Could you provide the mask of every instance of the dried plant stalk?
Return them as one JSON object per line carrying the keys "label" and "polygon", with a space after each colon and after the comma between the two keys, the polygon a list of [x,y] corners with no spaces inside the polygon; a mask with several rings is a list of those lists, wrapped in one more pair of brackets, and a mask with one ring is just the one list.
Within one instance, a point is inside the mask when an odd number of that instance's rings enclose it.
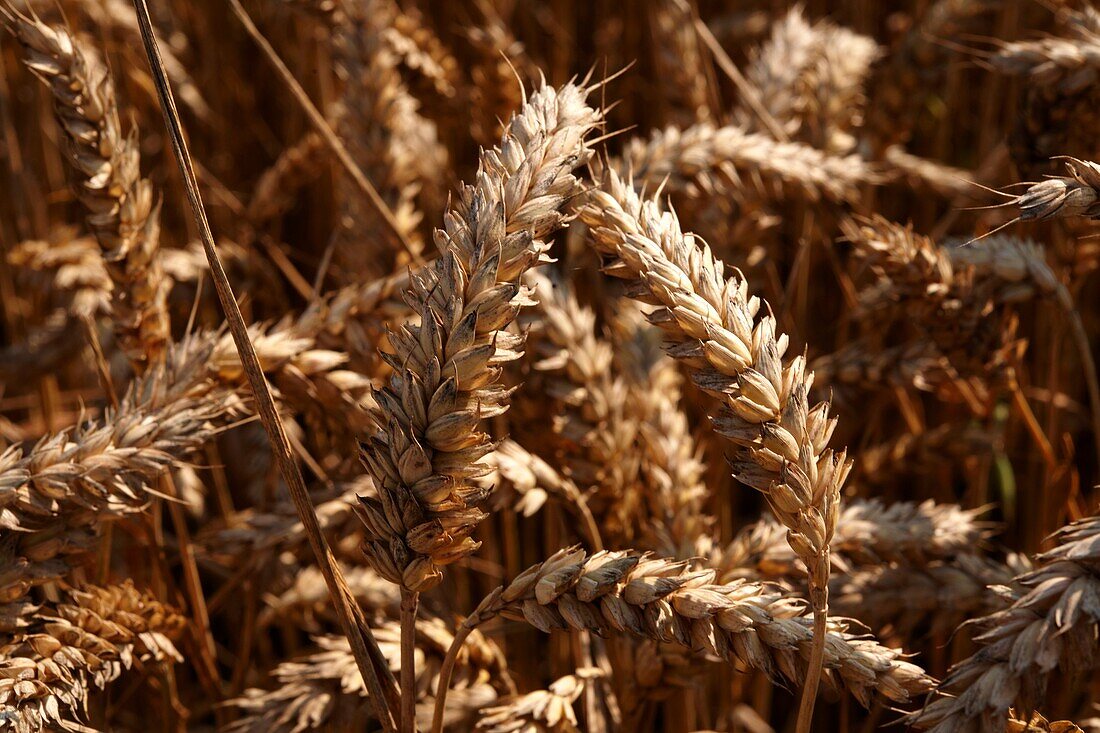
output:
{"label": "dried plant stalk", "polygon": [[559,90],[543,86],[511,121],[498,149],[483,151],[476,184],[466,188],[435,239],[443,258],[414,278],[407,298],[421,318],[420,326],[408,325],[391,335],[396,353],[384,355],[396,372],[388,386],[377,394],[379,430],[364,447],[365,463],[378,488],[379,498],[363,500],[362,516],[371,536],[364,548],[378,573],[412,592],[432,587],[442,578],[440,567],[470,554],[479,545],[469,536],[486,514],[478,507],[487,493],[471,481],[489,469],[479,461],[492,449],[488,437],[477,429],[481,421],[507,410],[509,391],[497,383],[501,365],[518,357],[524,340],[502,330],[529,300],[519,280],[523,272],[545,260],[545,237],[566,221],[559,208],[580,189],[571,171],[589,157],[584,136],[600,122],[600,115],[584,102],[588,89],[570,83]]}

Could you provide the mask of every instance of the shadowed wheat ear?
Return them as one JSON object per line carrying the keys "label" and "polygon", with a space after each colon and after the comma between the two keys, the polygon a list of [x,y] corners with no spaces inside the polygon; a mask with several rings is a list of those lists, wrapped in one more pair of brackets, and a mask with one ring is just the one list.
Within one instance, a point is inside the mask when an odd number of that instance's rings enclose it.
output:
{"label": "shadowed wheat ear", "polygon": [[25,731],[56,730],[89,730],[80,723],[87,713],[88,695],[92,687],[103,689],[137,661],[161,663],[184,661],[173,642],[178,639],[186,625],[185,617],[147,593],[140,591],[128,580],[121,585],[69,591],[67,600],[46,611],[37,609],[24,619],[24,628],[0,648],[0,721],[4,730]]}
{"label": "shadowed wheat ear", "polygon": [[1054,535],[1055,548],[1038,556],[1039,568],[1014,580],[1016,599],[1012,605],[976,621],[985,632],[975,638],[982,647],[976,654],[954,666],[938,690],[939,697],[911,716],[909,722],[915,728],[943,733],[1003,730],[1012,704],[1021,712],[1034,710],[1043,700],[1052,674],[1060,679],[1094,670],[1100,665],[1100,515],[1068,525]]}
{"label": "shadowed wheat ear", "polygon": [[442,258],[415,276],[406,298],[420,317],[420,325],[408,325],[390,335],[395,351],[384,356],[396,372],[386,387],[377,393],[379,430],[364,446],[365,463],[378,489],[378,499],[364,499],[361,515],[371,534],[364,550],[380,574],[414,592],[431,588],[442,579],[441,567],[473,552],[479,545],[469,536],[486,515],[479,506],[487,492],[473,480],[491,469],[480,461],[493,448],[489,437],[480,430],[481,421],[506,411],[511,391],[498,383],[502,364],[520,356],[524,338],[503,330],[530,299],[520,280],[524,271],[547,260],[545,238],[565,222],[561,207],[580,191],[580,183],[571,172],[591,155],[583,139],[600,121],[601,115],[584,102],[589,89],[571,83],[557,89],[545,86],[534,93],[509,125],[497,149],[483,150],[475,185],[465,187],[435,239]]}
{"label": "shadowed wheat ear", "polygon": [[835,425],[827,402],[810,407],[807,399],[813,381],[802,355],[781,363],[788,344],[787,335],[776,334],[774,317],[760,314],[762,300],[748,296],[748,283],[737,275],[726,280],[724,264],[713,256],[708,247],[682,231],[674,213],[663,210],[656,201],[642,201],[630,184],[611,170],[599,190],[591,192],[581,210],[581,219],[590,227],[592,244],[605,259],[605,272],[628,281],[631,296],[658,308],[649,315],[650,321],[664,330],[670,354],[686,363],[696,384],[715,398],[721,407],[711,417],[717,431],[734,445],[731,461],[736,479],[762,492],[778,518],[788,527],[788,541],[808,569],[810,598],[816,621],[815,658],[803,697],[811,707],[800,716],[800,725],[807,725],[816,689],[813,666],[822,653],[828,603],[829,546],[836,523],[841,488],[852,466],[844,453],[837,454],[827,447]]}
{"label": "shadowed wheat ear", "polygon": [[[228,703],[241,711],[242,717],[224,728],[229,733],[295,733],[329,726],[344,730],[351,721],[373,720],[367,701],[369,692],[357,673],[354,659],[345,639],[333,636],[321,636],[314,639],[319,649],[307,655],[279,663],[270,674],[275,687],[270,690],[251,688]],[[514,691],[498,646],[478,633],[461,643],[462,657],[458,676],[461,693],[450,700],[447,709],[448,722],[465,730],[471,726],[479,708],[494,702],[501,691]],[[423,730],[433,705],[432,682],[454,637],[439,619],[417,620],[416,677],[417,715]],[[390,669],[400,670],[400,629],[396,621],[386,620],[375,624],[374,631]]]}
{"label": "shadowed wheat ear", "polygon": [[98,242],[114,287],[112,302],[116,329],[123,349],[136,367],[160,360],[170,336],[166,299],[170,285],[158,260],[159,232],[159,208],[151,182],[140,175],[140,154],[135,130],[124,136],[112,82],[96,52],[78,41],[66,27],[49,25],[19,13],[7,0],[0,1],[0,18],[22,45],[25,64],[51,89],[56,117],[66,137],[65,156],[72,170],[77,194],[89,212],[87,222]]}

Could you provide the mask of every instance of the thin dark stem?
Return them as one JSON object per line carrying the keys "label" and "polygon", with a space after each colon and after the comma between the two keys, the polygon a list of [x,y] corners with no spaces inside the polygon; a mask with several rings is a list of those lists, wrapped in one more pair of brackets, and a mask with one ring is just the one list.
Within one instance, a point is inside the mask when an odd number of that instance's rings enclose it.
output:
{"label": "thin dark stem", "polygon": [[456,631],[455,635],[443,661],[438,677],[434,712],[431,733],[443,733],[443,723],[446,699],[458,654],[470,633],[474,630],[475,626],[468,618]]}
{"label": "thin dark stem", "polygon": [[199,231],[216,290],[280,471],[305,529],[332,598],[343,632],[347,637],[357,664],[370,693],[368,699],[385,730],[391,732],[395,730],[390,704],[394,693],[383,688],[383,681],[388,678],[391,688],[394,683],[383,656],[355,603],[318,523],[299,467],[293,459],[289,442],[233,292],[219,257],[201,198],[195,174],[172,93],[153,31],[146,0],[133,0],[143,42],[176,158],[178,163],[195,223]]}
{"label": "thin dark stem", "polygon": [[258,29],[238,0],[229,0],[231,8],[252,39],[261,49],[295,99],[306,113],[314,127],[324,140],[357,187],[369,200],[415,263],[422,264],[422,259],[401,230],[392,211],[361,169],[354,161],[343,144],[274,49]]}
{"label": "thin dark stem", "polygon": [[401,681],[401,699],[399,729],[401,733],[415,733],[416,728],[415,717],[416,687],[415,653],[416,647],[416,617],[420,594],[403,588],[401,592],[400,618],[401,624],[401,667],[400,671]]}

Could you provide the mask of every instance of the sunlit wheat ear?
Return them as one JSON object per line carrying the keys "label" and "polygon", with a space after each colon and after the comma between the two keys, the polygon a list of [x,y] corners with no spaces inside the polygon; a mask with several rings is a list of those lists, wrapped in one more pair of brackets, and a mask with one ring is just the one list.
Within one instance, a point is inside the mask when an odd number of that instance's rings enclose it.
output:
{"label": "sunlit wheat ear", "polygon": [[64,154],[71,169],[74,188],[88,211],[87,224],[96,237],[114,287],[112,305],[117,334],[132,363],[142,368],[161,359],[170,337],[166,300],[169,284],[158,259],[159,235],[159,208],[151,181],[141,176],[137,132],[123,133],[113,83],[97,53],[72,35],[66,26],[50,26],[37,19],[22,15],[5,0],[0,5],[0,18],[21,43],[24,63],[48,86],[53,97],[55,115],[65,136]]}
{"label": "sunlit wheat ear", "polygon": [[442,567],[472,553],[479,544],[469,536],[486,515],[480,507],[487,492],[472,480],[489,470],[481,461],[493,444],[481,428],[482,420],[507,411],[511,391],[499,383],[500,365],[521,355],[523,338],[503,330],[530,299],[520,279],[525,271],[546,261],[547,237],[567,221],[560,209],[582,189],[572,171],[591,155],[584,138],[602,119],[585,101],[587,89],[572,83],[557,89],[545,86],[536,91],[509,124],[498,148],[483,151],[475,185],[465,187],[435,238],[442,256],[435,265],[415,275],[406,298],[420,317],[419,325],[406,325],[390,336],[396,350],[384,356],[396,372],[388,385],[377,393],[378,410],[374,420],[381,428],[364,446],[363,459],[378,488],[378,499],[364,499],[361,514],[371,536],[364,550],[381,575],[415,592],[439,583]]}
{"label": "sunlit wheat ear", "polygon": [[788,337],[776,334],[772,317],[764,315],[761,300],[748,297],[746,282],[737,276],[725,279],[725,266],[705,247],[683,233],[674,214],[662,210],[656,202],[641,200],[630,185],[611,173],[601,190],[592,192],[580,216],[592,229],[592,243],[606,257],[605,272],[629,281],[632,295],[657,307],[649,319],[664,330],[669,341],[669,353],[685,362],[698,386],[715,396],[714,425],[731,442],[734,473],[742,482],[761,491],[782,522],[790,529],[790,544],[809,567],[812,593],[825,593],[828,575],[828,547],[836,523],[840,488],[850,468],[845,454],[835,454],[826,447],[834,426],[825,403],[810,408],[806,398],[812,378],[800,356],[781,364]]}
{"label": "sunlit wheat ear", "polygon": [[860,198],[860,186],[880,182],[880,175],[857,155],[831,155],[800,142],[777,142],[766,134],[750,132],[735,126],[717,127],[711,123],[700,123],[683,129],[670,127],[652,133],[648,139],[634,138],[629,141],[621,161],[612,161],[611,167],[622,177],[632,176],[639,185],[646,185],[651,192],[660,185],[670,192],[680,191],[699,196],[710,190],[719,193],[731,188],[754,191],[769,196],[794,200],[854,202]]}
{"label": "sunlit wheat ear", "polygon": [[23,627],[0,647],[0,717],[13,731],[27,731],[52,729],[83,730],[91,692],[104,689],[131,668],[148,668],[184,661],[175,644],[181,638],[188,622],[178,611],[136,588],[130,580],[119,585],[104,587],[92,586],[68,592],[64,600],[50,607],[37,608],[28,614]]}

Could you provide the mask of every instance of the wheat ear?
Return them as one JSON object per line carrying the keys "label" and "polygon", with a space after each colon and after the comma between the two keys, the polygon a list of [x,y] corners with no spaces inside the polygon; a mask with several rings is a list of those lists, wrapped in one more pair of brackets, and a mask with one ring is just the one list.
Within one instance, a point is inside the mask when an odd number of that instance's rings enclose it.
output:
{"label": "wheat ear", "polygon": [[[465,635],[496,616],[523,621],[543,631],[578,629],[602,635],[618,633],[684,646],[803,684],[810,670],[815,622],[806,616],[801,602],[785,597],[762,584],[742,581],[716,586],[712,570],[691,571],[687,562],[662,559],[628,552],[603,552],[588,556],[579,548],[567,548],[520,574],[513,582],[492,592],[460,626],[455,635],[454,651]],[[848,634],[843,623],[833,618],[829,623],[823,657],[826,682],[832,687],[844,686],[865,705],[875,694],[902,703],[932,687],[933,681],[898,652],[869,639]],[[454,654],[450,653],[441,671],[433,733],[439,733],[442,707]]]}
{"label": "wheat ear", "polygon": [[[580,216],[591,229],[592,244],[606,259],[605,272],[629,281],[633,297],[659,307],[648,318],[666,332],[669,353],[687,365],[696,384],[716,398],[722,407],[711,416],[717,432],[730,440],[735,449],[731,459],[735,477],[764,494],[777,517],[789,528],[788,541],[808,568],[810,598],[816,620],[815,653],[803,697],[811,707],[817,689],[813,675],[823,649],[828,603],[829,545],[836,523],[842,485],[851,467],[844,452],[837,454],[827,447],[835,425],[826,402],[810,408],[808,401],[812,378],[801,355],[781,364],[788,337],[775,334],[775,321],[769,314],[757,318],[762,302],[748,296],[748,282],[737,276],[725,279],[725,265],[681,229],[676,216],[653,201],[642,201],[632,186],[611,171],[600,190],[590,193]],[[808,710],[799,718],[807,723]]]}
{"label": "wheat ear", "polygon": [[985,632],[975,638],[983,647],[975,654],[954,666],[938,689],[939,697],[911,716],[909,722],[918,729],[947,733],[1003,730],[1010,705],[1015,704],[1020,712],[1033,710],[1042,701],[1051,675],[1058,672],[1068,675],[1094,670],[1100,663],[1100,645],[1097,640],[1100,617],[1100,517],[1095,516],[1066,526],[1054,535],[1055,548],[1038,556],[1038,568],[1017,578],[1018,598],[1008,607],[976,621]]}
{"label": "wheat ear", "polygon": [[546,260],[546,237],[566,221],[560,207],[578,192],[581,183],[570,172],[590,155],[583,138],[600,120],[600,115],[585,103],[586,89],[570,83],[559,90],[543,86],[511,121],[498,149],[483,151],[476,184],[465,188],[435,240],[443,256],[433,266],[415,275],[407,297],[420,318],[420,325],[407,325],[391,335],[396,353],[383,355],[396,371],[386,388],[377,392],[379,430],[364,446],[365,463],[378,488],[378,498],[363,501],[362,517],[371,534],[364,550],[381,575],[414,592],[430,588],[441,580],[440,567],[468,555],[479,545],[469,535],[486,514],[479,508],[486,491],[471,481],[490,469],[479,461],[492,449],[490,439],[478,429],[482,420],[506,411],[510,391],[498,383],[501,365],[518,357],[524,339],[502,330],[530,300],[519,279],[524,271]]}
{"label": "wheat ear", "polygon": [[166,301],[169,285],[158,260],[159,216],[153,185],[140,175],[140,156],[135,132],[123,135],[114,89],[106,69],[93,50],[78,41],[65,26],[52,27],[35,18],[25,17],[5,0],[0,5],[0,16],[22,45],[25,64],[51,89],[55,114],[67,139],[65,154],[74,174],[77,193],[89,212],[87,223],[98,241],[114,286],[113,307],[117,333],[124,350],[135,365],[144,365],[161,359],[170,335]]}

